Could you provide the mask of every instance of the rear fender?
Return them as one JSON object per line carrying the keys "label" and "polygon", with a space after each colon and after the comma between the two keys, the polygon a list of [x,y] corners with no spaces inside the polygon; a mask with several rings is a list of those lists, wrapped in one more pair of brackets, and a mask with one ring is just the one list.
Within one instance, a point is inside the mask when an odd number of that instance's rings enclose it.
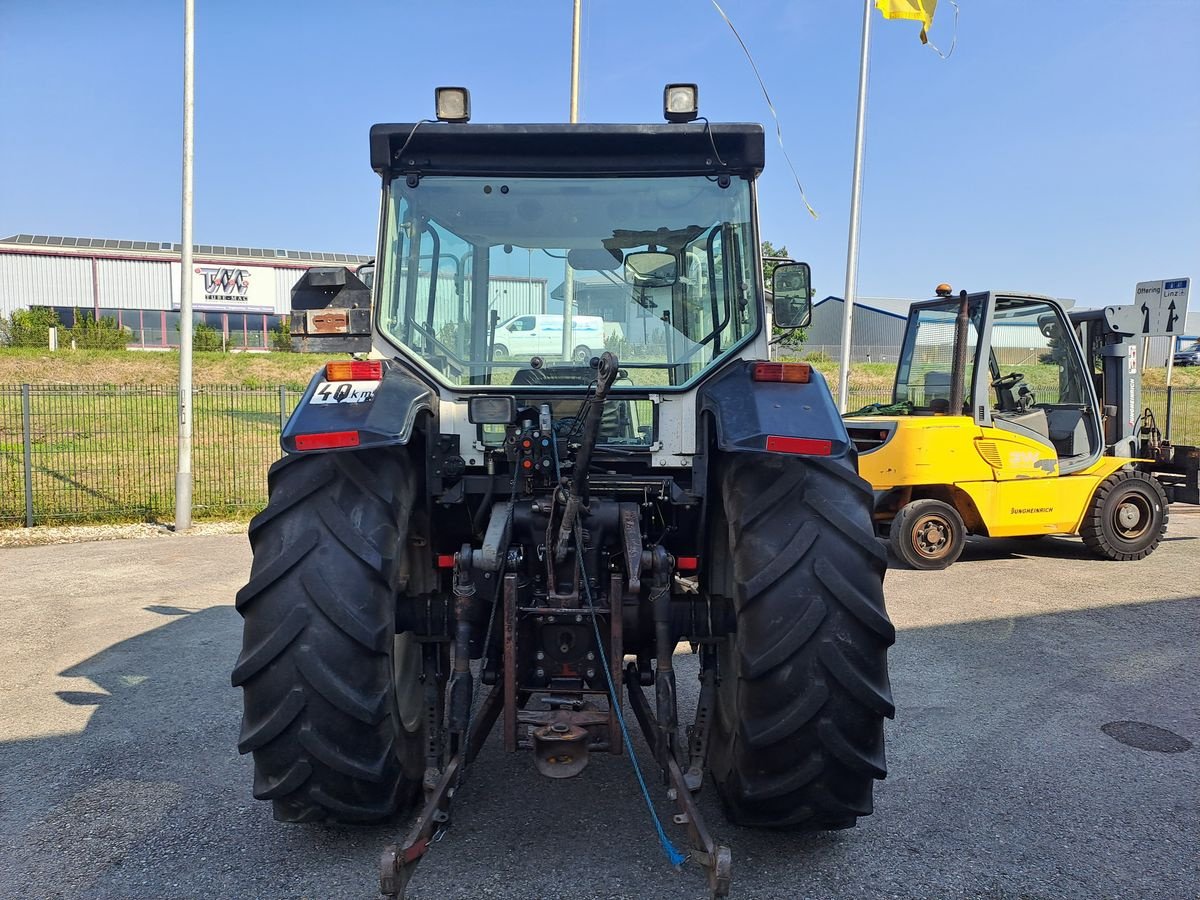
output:
{"label": "rear fender", "polygon": [[[383,376],[380,381],[330,382],[326,380],[324,367],[315,375],[282,432],[280,442],[285,453],[328,452],[334,449],[352,450],[404,445],[410,441],[418,415],[425,412],[437,415],[437,397],[430,388],[403,369],[386,360],[383,364]],[[297,437],[303,445],[306,435],[357,435],[357,440],[340,447],[315,450],[297,447]]]}
{"label": "rear fender", "polygon": [[739,361],[699,390],[700,412],[711,414],[715,428],[716,445],[721,451],[780,452],[768,447],[768,438],[795,438],[829,442],[829,453],[809,454],[839,458],[852,452],[849,438],[824,378],[813,368],[808,383],[755,382],[752,378],[752,361]]}

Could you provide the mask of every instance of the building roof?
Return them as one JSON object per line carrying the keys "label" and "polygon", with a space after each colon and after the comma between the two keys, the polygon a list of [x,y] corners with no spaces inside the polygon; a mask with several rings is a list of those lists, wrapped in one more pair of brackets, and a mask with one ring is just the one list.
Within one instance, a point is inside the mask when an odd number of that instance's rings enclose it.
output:
{"label": "building roof", "polygon": [[[21,234],[17,234],[0,239],[0,248],[45,251],[65,251],[72,255],[89,255],[79,251],[98,250],[113,253],[144,253],[177,257],[181,250],[181,244],[175,243]],[[302,261],[340,263],[363,263],[372,260],[373,256],[357,254],[206,245],[196,244],[193,252],[201,256],[284,261]]]}
{"label": "building roof", "polygon": [[[907,320],[910,305],[916,301],[912,299],[894,298],[878,298],[858,297],[855,302],[855,308],[864,308],[900,319]],[[843,303],[843,298],[830,295],[815,302],[814,308],[828,301]]]}

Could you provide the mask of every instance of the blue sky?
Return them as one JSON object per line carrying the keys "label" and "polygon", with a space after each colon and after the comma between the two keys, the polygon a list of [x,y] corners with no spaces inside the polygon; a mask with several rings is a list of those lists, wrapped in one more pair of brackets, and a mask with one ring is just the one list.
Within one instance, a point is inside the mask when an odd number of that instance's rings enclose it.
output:
{"label": "blue sky", "polygon": [[[1084,306],[1131,302],[1135,281],[1200,273],[1200,4],[1196,0],[962,0],[957,49],[947,62],[919,44],[916,23],[874,21],[859,291],[866,296],[927,296],[939,280],[974,289],[1013,288],[1077,298]],[[196,240],[200,243],[373,252],[379,182],[368,167],[367,130],[376,121],[410,121],[430,115],[435,84],[470,86],[475,121],[566,121],[571,0],[507,2],[197,2]],[[182,2],[111,0],[101,3],[0,1],[0,234],[25,232],[152,240],[179,239]],[[753,52],[781,116],[789,152],[820,218],[808,217],[773,139],[759,193],[763,235],[813,265],[817,293],[842,293],[862,5],[844,0],[725,0],[724,5]],[[770,121],[748,62],[708,1],[585,0],[581,104],[583,121],[658,121],[664,82],[696,80],[709,119]],[[932,36],[944,49],[954,28],[951,3],[943,0]]]}

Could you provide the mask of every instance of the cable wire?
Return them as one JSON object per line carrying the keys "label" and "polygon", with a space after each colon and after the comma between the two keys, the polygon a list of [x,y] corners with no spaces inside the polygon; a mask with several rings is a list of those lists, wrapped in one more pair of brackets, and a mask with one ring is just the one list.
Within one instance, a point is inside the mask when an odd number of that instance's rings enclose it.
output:
{"label": "cable wire", "polygon": [[815,219],[819,219],[818,214],[809,203],[797,173],[784,144],[781,124],[774,105],[770,97],[763,79],[749,50],[731,20],[716,0],[711,0],[712,4],[731,30],[750,64],[753,70],[775,124],[777,139],[786,162],[792,174],[803,203],[810,214]]}

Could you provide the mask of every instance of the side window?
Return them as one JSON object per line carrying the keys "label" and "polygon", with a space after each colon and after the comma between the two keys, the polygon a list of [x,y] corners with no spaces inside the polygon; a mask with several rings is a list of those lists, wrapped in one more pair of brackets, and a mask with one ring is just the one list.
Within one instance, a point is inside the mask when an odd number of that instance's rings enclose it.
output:
{"label": "side window", "polygon": [[524,316],[516,319],[509,327],[510,332],[525,332],[533,330],[534,326],[534,320],[532,316]]}
{"label": "side window", "polygon": [[1082,404],[1086,401],[1086,374],[1074,349],[1073,333],[1054,309],[1045,303],[1020,301],[1004,308],[1003,298],[998,303],[991,341],[1000,373],[993,383],[994,400],[1001,409],[1034,405]]}

